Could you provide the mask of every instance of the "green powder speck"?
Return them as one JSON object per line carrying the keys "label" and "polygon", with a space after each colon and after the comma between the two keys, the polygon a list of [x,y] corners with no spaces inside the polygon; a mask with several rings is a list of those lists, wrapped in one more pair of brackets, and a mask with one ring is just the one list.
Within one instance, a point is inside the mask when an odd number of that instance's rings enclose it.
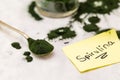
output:
{"label": "green powder speck", "polygon": [[[83,29],[88,32],[95,32],[98,31],[96,32],[100,31],[97,29],[99,28],[96,24],[97,23],[99,23],[101,19],[97,16],[101,15],[105,16],[103,15],[110,15],[110,13],[114,10],[119,8],[119,6],[120,0],[86,0],[85,2],[81,2],[79,3],[79,7],[77,11],[76,10],[76,14],[72,16],[72,18],[74,21],[75,23],[76,21],[81,23],[86,23],[87,24],[84,24],[82,25],[84,26]],[[88,21],[92,24],[93,24],[95,25],[90,25],[87,23],[86,22],[86,19],[88,18]],[[82,16],[85,15],[85,17],[84,18],[80,17]],[[92,17],[89,17],[91,15],[96,15]]]}
{"label": "green powder speck", "polygon": [[53,39],[57,39],[55,38],[61,37],[60,41],[61,40],[70,38],[74,38],[76,36],[76,32],[70,29],[72,28],[69,27],[60,27],[62,28],[58,28],[50,31],[47,35],[48,35],[48,39],[52,40]]}
{"label": "green powder speck", "polygon": [[91,32],[95,31],[95,32],[99,30],[99,27],[97,25],[93,24],[85,24],[85,26],[83,26],[83,29],[88,32]]}
{"label": "green powder speck", "polygon": [[90,20],[88,21],[94,24],[95,23],[101,22],[100,21],[100,19],[98,17],[94,16],[91,17],[87,20]]}
{"label": "green powder speck", "polygon": [[20,42],[15,42],[11,43],[11,45],[12,47],[17,49],[21,49],[21,47],[19,43]]}
{"label": "green powder speck", "polygon": [[49,43],[45,40],[38,40],[40,39],[35,40],[31,38],[28,38],[29,48],[34,54],[39,55],[44,55],[52,52],[54,48],[54,46]]}
{"label": "green powder speck", "polygon": [[30,56],[31,53],[29,51],[25,51],[23,55],[26,56]]}
{"label": "green powder speck", "polygon": [[32,62],[33,61],[33,57],[29,55],[32,54],[28,51],[25,51],[23,55],[26,56],[25,58],[27,62]]}
{"label": "green powder speck", "polygon": [[33,58],[31,56],[27,56],[26,58],[27,62],[29,62],[33,61]]}
{"label": "green powder speck", "polygon": [[[101,19],[100,20],[99,15],[111,15],[109,14],[113,12],[112,11],[119,8],[119,6],[120,0],[86,0],[85,2],[81,2],[79,3],[79,7],[75,14],[76,15],[73,15],[71,19],[70,18],[69,22],[70,24],[68,25],[67,23],[67,26],[74,25],[72,24],[75,22],[85,23],[84,25],[83,23],[83,30],[85,30],[87,32],[94,32],[99,33],[103,31],[101,31],[99,26],[97,26],[97,23],[99,23]],[[54,30],[52,30],[47,34],[48,38],[48,39],[52,40],[57,38],[60,37],[62,38],[60,40],[71,38],[74,38],[76,36],[76,32],[75,31],[71,31],[71,30],[69,27],[68,29],[64,27],[59,28]],[[36,5],[34,1],[31,4],[31,9],[29,6],[29,9],[33,10],[33,9]],[[90,23],[86,23],[86,20],[86,19],[88,19],[87,21],[91,22]],[[50,1],[59,1],[57,0],[47,0]],[[117,30],[117,34],[120,34],[119,30],[118,32]],[[82,16],[85,15],[85,16],[83,19]],[[90,15],[95,15],[91,17],[90,16]],[[70,22],[72,21],[73,21],[71,24]],[[64,0],[66,1],[68,1],[68,0]],[[36,18],[38,17],[37,15]],[[61,0],[63,1],[65,1],[63,0]],[[31,10],[30,12],[32,12]]]}
{"label": "green powder speck", "polygon": [[28,11],[35,19],[36,20],[42,20],[42,19],[35,11],[36,4],[34,0],[29,6],[29,10]]}

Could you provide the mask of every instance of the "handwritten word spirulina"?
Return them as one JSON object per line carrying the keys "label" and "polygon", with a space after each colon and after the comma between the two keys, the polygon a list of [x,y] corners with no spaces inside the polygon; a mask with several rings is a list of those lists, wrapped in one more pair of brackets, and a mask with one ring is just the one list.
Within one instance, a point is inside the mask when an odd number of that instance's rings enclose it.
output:
{"label": "handwritten word spirulina", "polygon": [[76,59],[80,61],[80,62],[84,62],[92,59],[106,59],[104,58],[108,57],[108,52],[104,50],[108,50],[107,49],[115,44],[116,43],[112,41],[108,41],[108,42],[102,45],[98,45],[98,46],[94,48],[96,49],[90,52],[86,52],[84,56],[79,55],[75,57],[77,58]]}

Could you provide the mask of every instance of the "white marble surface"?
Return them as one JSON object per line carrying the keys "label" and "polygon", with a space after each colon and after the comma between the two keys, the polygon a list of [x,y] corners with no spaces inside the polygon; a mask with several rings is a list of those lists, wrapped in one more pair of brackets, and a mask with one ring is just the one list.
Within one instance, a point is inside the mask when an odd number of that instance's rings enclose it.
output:
{"label": "white marble surface", "polygon": [[[34,59],[32,63],[27,63],[24,59],[23,52],[29,49],[26,47],[28,46],[27,41],[20,35],[16,33],[15,32],[3,27],[4,26],[0,27],[0,80],[120,80],[120,65],[119,63],[114,65],[102,68],[92,71],[82,74],[77,71],[77,70],[64,54],[63,55],[62,48],[63,46],[67,46],[63,43],[66,41],[70,41],[70,43],[69,44],[82,40],[89,37],[93,35],[95,33],[90,33],[84,32],[81,28],[81,24],[75,22],[74,27],[78,35],[77,36],[77,37],[71,40],[60,41],[56,40],[56,42],[54,41],[50,41],[55,47],[55,48],[52,55],[48,57],[41,58],[37,57],[34,55],[32,55]],[[11,25],[23,31],[29,35],[33,38],[38,39],[44,38],[46,37],[49,30],[59,27],[65,26],[68,22],[69,18],[59,19],[54,19],[46,18],[42,21],[38,21],[34,20],[28,12],[28,6],[31,2],[33,0],[0,0],[0,20],[2,20]],[[112,27],[120,30],[120,17],[118,11],[119,13],[120,9],[116,11],[110,16],[107,15],[104,19],[102,15],[98,16],[102,18],[102,20],[98,25],[102,28],[107,28]],[[20,42],[22,49],[18,50],[12,48],[10,44],[15,41]]]}

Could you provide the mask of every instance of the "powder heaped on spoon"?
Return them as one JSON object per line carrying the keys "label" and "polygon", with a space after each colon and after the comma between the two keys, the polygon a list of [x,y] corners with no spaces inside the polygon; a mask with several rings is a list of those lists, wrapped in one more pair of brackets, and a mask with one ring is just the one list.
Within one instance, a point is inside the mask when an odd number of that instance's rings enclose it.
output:
{"label": "powder heaped on spoon", "polygon": [[31,38],[29,38],[27,39],[29,44],[29,48],[34,54],[38,55],[42,55],[47,54],[52,52],[54,48],[54,46],[49,43],[45,40],[41,40],[43,39],[39,40],[39,39],[35,40]]}

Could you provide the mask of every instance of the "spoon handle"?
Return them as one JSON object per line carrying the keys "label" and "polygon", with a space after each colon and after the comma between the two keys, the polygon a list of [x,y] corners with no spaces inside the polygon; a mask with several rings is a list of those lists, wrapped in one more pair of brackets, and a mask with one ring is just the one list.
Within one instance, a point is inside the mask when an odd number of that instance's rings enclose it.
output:
{"label": "spoon handle", "polygon": [[27,39],[30,37],[25,33],[11,26],[4,22],[0,20],[0,25],[3,25],[8,28],[22,35],[23,36]]}

